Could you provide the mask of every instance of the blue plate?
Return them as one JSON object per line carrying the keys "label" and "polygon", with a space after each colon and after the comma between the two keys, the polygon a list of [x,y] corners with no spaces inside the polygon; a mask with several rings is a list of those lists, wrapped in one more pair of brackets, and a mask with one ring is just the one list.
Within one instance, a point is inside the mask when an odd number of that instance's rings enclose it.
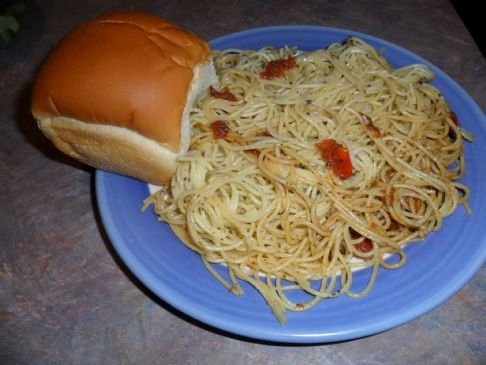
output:
{"label": "blue plate", "polygon": [[[280,26],[254,29],[225,36],[210,42],[215,49],[236,48],[247,49],[271,45],[279,47],[289,45],[309,50],[325,47],[334,42],[340,42],[350,36],[358,36],[384,52],[385,57],[396,67],[414,63],[427,64],[437,75],[433,83],[441,90],[464,126],[476,136],[475,143],[466,143],[467,176],[462,180],[472,189],[470,203],[474,213],[469,217],[461,206],[454,214],[446,218],[440,231],[429,235],[424,242],[407,246],[408,262],[397,270],[380,269],[373,291],[361,300],[343,296],[322,301],[312,309],[301,313],[288,312],[286,325],[279,324],[262,298],[252,287],[243,283],[244,294],[241,298],[230,293],[208,273],[197,254],[186,248],[172,232],[169,226],[158,222],[150,208],[144,214],[140,210],[142,201],[149,193],[147,185],[136,180],[102,171],[96,173],[96,191],[102,219],[112,243],[122,259],[138,278],[159,297],[181,311],[212,326],[243,336],[279,342],[311,343],[347,340],[377,333],[405,323],[421,315],[442,303],[464,286],[481,266],[486,256],[486,237],[483,220],[486,215],[486,167],[483,149],[486,144],[486,118],[480,109],[459,85],[444,73],[419,56],[386,41],[360,33],[339,29],[315,26]],[[365,285],[367,272],[361,271],[355,274],[356,285]]]}

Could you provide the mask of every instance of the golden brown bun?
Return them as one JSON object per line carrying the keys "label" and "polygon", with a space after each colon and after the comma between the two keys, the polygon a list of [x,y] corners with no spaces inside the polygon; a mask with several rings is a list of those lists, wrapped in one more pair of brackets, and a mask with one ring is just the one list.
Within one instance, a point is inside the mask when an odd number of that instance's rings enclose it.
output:
{"label": "golden brown bun", "polygon": [[64,152],[92,166],[132,176],[151,183],[159,184],[169,180],[175,170],[175,157],[186,151],[188,142],[188,108],[197,93],[204,91],[216,79],[210,58],[211,50],[208,43],[191,32],[178,28],[160,17],[138,12],[116,12],[99,17],[76,28],[59,44],[46,61],[37,76],[33,91],[32,112],[43,132]]}

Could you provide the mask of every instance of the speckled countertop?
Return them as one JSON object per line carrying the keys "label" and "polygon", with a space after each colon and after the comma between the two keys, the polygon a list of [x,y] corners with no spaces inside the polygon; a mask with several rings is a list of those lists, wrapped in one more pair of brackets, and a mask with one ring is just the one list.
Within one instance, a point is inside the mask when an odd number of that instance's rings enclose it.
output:
{"label": "speckled countertop", "polygon": [[486,271],[484,266],[463,289],[441,306],[414,321],[384,333],[352,341],[327,345],[295,346],[264,343],[229,335],[207,327],[182,314],[154,296],[131,274],[115,253],[102,226],[94,195],[94,171],[58,153],[37,129],[29,110],[30,91],[35,71],[56,42],[75,25],[103,12],[118,9],[134,9],[150,11],[190,29],[208,39],[251,27],[281,24],[314,24],[348,28],[384,38],[423,56],[457,80],[482,108],[486,109],[486,63],[451,4],[445,0],[373,1],[194,1],[182,0],[154,2],[130,0],[44,1],[35,2],[29,28],[17,44],[0,52],[0,364],[342,364],[486,364]]}

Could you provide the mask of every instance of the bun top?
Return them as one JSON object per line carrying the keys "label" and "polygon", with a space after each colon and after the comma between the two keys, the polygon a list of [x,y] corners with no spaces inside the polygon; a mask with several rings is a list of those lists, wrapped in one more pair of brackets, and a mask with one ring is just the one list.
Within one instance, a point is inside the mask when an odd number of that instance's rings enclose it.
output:
{"label": "bun top", "polygon": [[88,123],[112,125],[126,128],[154,140],[161,145],[176,153],[180,151],[181,131],[181,121],[194,73],[193,68],[200,63],[209,62],[211,50],[208,43],[190,31],[184,30],[159,17],[144,13],[123,11],[103,15],[74,29],[57,47],[48,58],[37,76],[33,91],[32,106],[33,115],[38,120],[60,116],[72,118]]}

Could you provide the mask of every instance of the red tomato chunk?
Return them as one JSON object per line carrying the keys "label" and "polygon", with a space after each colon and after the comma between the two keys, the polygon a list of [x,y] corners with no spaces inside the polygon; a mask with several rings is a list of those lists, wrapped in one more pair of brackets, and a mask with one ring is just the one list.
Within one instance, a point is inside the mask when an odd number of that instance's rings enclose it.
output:
{"label": "red tomato chunk", "polygon": [[356,245],[355,244],[355,248],[359,251],[363,253],[367,253],[369,252],[373,249],[373,245],[370,239],[369,238],[365,238],[363,241]]}
{"label": "red tomato chunk", "polygon": [[286,59],[270,61],[266,66],[264,70],[260,74],[261,79],[271,79],[285,76],[285,71],[296,67],[296,60],[290,56]]}
{"label": "red tomato chunk", "polygon": [[348,149],[343,146],[332,139],[327,139],[316,144],[316,148],[320,151],[321,155],[327,166],[333,170],[334,174],[342,179],[346,179],[352,176],[352,165]]}
{"label": "red tomato chunk", "polygon": [[221,91],[219,91],[215,90],[211,85],[209,88],[210,95],[215,98],[220,99],[228,100],[229,101],[236,102],[237,100],[236,96],[231,92],[229,91],[228,87],[226,87]]}
{"label": "red tomato chunk", "polygon": [[226,138],[230,131],[230,128],[225,121],[221,120],[217,120],[211,124],[211,129],[213,133],[214,138],[217,139],[222,139]]}

